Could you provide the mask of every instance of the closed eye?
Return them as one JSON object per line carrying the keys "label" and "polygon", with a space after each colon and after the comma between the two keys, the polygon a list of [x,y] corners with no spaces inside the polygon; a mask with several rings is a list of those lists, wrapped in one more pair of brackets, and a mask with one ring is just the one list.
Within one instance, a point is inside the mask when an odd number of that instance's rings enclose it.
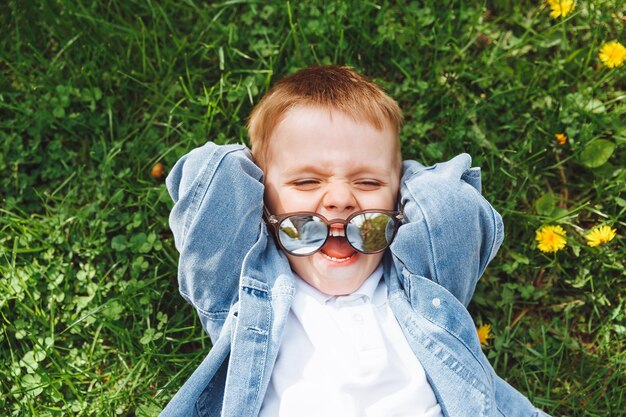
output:
{"label": "closed eye", "polygon": [[361,189],[366,190],[374,190],[378,189],[384,185],[382,182],[375,180],[361,180],[355,182],[356,186]]}
{"label": "closed eye", "polygon": [[305,179],[301,179],[290,182],[292,186],[299,190],[311,190],[317,188],[320,184],[320,180],[309,178]]}

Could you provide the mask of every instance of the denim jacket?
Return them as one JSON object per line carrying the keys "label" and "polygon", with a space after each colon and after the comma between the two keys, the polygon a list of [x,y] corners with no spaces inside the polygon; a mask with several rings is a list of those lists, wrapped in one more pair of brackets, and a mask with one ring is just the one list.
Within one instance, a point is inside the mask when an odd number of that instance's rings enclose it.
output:
{"label": "denim jacket", "polygon": [[[213,345],[205,359],[162,412],[161,416],[218,416],[229,417],[258,416],[279,350],[282,332],[295,294],[294,279],[287,258],[278,248],[262,220],[263,183],[261,170],[253,163],[246,147],[239,145],[220,146],[209,143],[180,158],[167,178],[167,188],[175,203],[170,216],[170,224],[180,256],[178,274],[180,293],[196,310]],[[444,414],[451,417],[510,416],[545,416],[529,400],[496,375],[481,349],[474,323],[466,308],[474,292],[477,281],[497,251],[503,239],[503,224],[500,216],[480,194],[480,170],[470,167],[471,157],[462,153],[450,161],[426,167],[414,161],[404,161],[400,193],[405,219],[383,260],[384,277],[388,290],[388,302],[413,351],[422,364]]]}

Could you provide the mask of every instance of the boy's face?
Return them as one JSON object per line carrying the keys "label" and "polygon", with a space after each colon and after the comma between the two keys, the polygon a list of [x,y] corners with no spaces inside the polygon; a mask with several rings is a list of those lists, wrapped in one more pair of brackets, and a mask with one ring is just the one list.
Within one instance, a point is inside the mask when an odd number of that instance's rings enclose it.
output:
{"label": "boy's face", "polygon": [[[265,170],[265,201],[272,215],[300,211],[309,211],[318,213],[330,220],[345,219],[354,212],[367,209],[394,210],[401,175],[396,136],[392,128],[377,130],[368,123],[356,121],[339,111],[312,107],[300,106],[289,111],[275,129],[270,139]],[[310,285],[329,295],[342,295],[351,293],[357,290],[382,261],[383,253],[366,255],[355,251],[344,244],[337,245],[327,242],[321,250],[310,256],[298,257],[287,254],[292,269]]]}

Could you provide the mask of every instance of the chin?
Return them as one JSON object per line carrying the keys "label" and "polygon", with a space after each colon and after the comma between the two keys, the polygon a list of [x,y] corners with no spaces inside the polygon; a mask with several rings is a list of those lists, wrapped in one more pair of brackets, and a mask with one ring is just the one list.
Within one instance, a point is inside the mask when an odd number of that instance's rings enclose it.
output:
{"label": "chin", "polygon": [[322,292],[329,295],[344,295],[349,294],[357,290],[376,268],[382,259],[382,254],[368,255],[357,253],[350,259],[342,262],[333,261],[328,259],[319,253],[306,257],[289,257],[292,268],[305,282]]}

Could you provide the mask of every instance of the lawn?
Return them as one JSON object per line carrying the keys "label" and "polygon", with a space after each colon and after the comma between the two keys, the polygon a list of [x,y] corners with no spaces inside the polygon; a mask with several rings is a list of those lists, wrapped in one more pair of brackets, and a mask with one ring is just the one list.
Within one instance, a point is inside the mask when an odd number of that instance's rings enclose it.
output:
{"label": "lawn", "polygon": [[626,275],[624,270],[626,210],[626,65],[620,65],[620,45],[626,45],[626,10],[622,0],[563,1],[552,10],[545,1],[476,1],[428,0],[410,2],[129,0],[36,2],[8,0],[0,13],[0,360],[0,414],[8,416],[156,416],[211,348],[196,316],[177,292],[177,255],[167,221],[171,203],[163,180],[179,156],[204,143],[247,143],[245,121],[252,107],[276,79],[310,64],[347,64],[370,76],[401,104],[407,121],[401,134],[404,157],[430,164],[467,151],[483,172],[483,193],[504,217],[506,233],[504,245],[482,278],[469,309],[477,325],[491,325],[484,349],[497,372],[544,410],[556,416],[618,416],[626,411]]}

